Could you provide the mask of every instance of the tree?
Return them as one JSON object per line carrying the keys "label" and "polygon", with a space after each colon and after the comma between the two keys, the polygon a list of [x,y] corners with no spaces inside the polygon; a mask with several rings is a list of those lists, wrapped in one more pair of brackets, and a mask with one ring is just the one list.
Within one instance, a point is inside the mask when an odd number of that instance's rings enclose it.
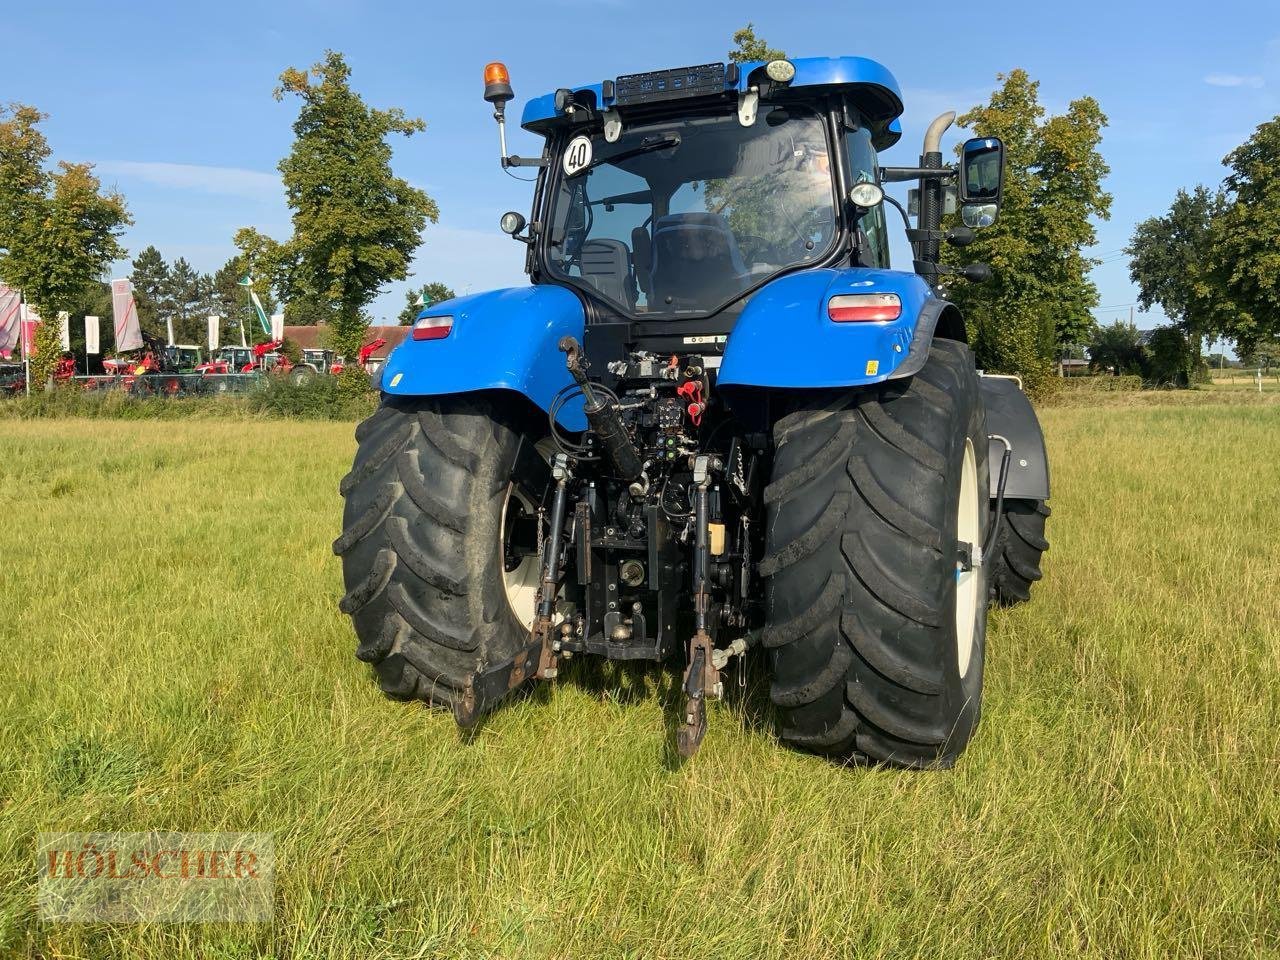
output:
{"label": "tree", "polygon": [[323,298],[313,295],[305,295],[292,298],[284,305],[285,321],[288,325],[314,326],[333,323],[336,315],[333,305]]}
{"label": "tree", "polygon": [[170,290],[170,269],[160,251],[154,245],[149,245],[132,261],[130,278],[133,288],[140,324],[146,331],[154,335],[162,335],[165,327],[165,320],[170,314],[172,306],[168,299]]}
{"label": "tree", "polygon": [[204,326],[200,315],[209,279],[197,271],[183,258],[179,257],[171,266],[168,284],[168,297],[176,342],[186,343],[196,339],[202,339],[199,328]]}
{"label": "tree", "polygon": [[1096,326],[1088,347],[1090,364],[1093,369],[1116,374],[1140,374],[1142,370],[1142,351],[1137,328],[1131,323],[1118,320],[1109,326]]}
{"label": "tree", "polygon": [[452,299],[456,296],[455,292],[444,283],[436,281],[424,284],[419,288],[406,290],[406,304],[399,315],[398,320],[399,325],[412,325],[416,320],[424,305],[430,305]]}
{"label": "tree", "polygon": [[1246,368],[1262,367],[1268,373],[1274,365],[1280,364],[1280,338],[1270,338],[1253,342],[1248,351],[1240,353],[1240,365]]}
{"label": "tree", "polygon": [[753,23],[749,22],[746,26],[734,33],[732,39],[734,46],[728,54],[729,62],[738,63],[784,59],[786,55],[782,50],[769,47],[765,40],[756,36]]}
{"label": "tree", "polygon": [[27,221],[39,215],[39,207],[47,192],[49,179],[45,164],[51,154],[46,140],[37,127],[46,116],[33,107],[14,103],[8,107],[0,106],[0,255],[11,249],[22,233],[30,228]]}
{"label": "tree", "polygon": [[1145,335],[1143,358],[1143,377],[1149,384],[1160,386],[1189,387],[1198,361],[1185,334],[1178,326],[1169,325],[1156,328]]}
{"label": "tree", "polygon": [[1214,223],[1227,206],[1223,192],[1212,192],[1203,186],[1198,186],[1190,193],[1179,190],[1167,214],[1142,221],[1136,227],[1126,252],[1130,258],[1130,277],[1139,289],[1139,304],[1145,310],[1157,303],[1188,337],[1194,353],[1198,355],[1202,338],[1218,336],[1233,328],[1238,312],[1226,287],[1226,272],[1220,269],[1214,258]]}
{"label": "tree", "polygon": [[90,165],[60,162],[52,173],[42,166],[51,153],[38,125],[44,116],[30,107],[16,105],[0,113],[0,225],[0,280],[19,290],[45,321],[37,330],[30,372],[34,383],[48,383],[61,353],[58,312],[72,312],[111,262],[126,254],[117,240],[130,219],[122,195],[103,191]]}
{"label": "tree", "polygon": [[293,216],[293,237],[279,249],[287,299],[313,295],[334,307],[332,342],[338,352],[354,358],[363,342],[366,325],[364,309],[387,282],[406,279],[412,255],[421,242],[421,232],[427,221],[438,221],[438,207],[426,193],[394,175],[390,165],[392,150],[386,139],[393,134],[410,136],[426,128],[421,119],[407,117],[401,109],[371,109],[349,85],[350,70],[341,54],[331,51],[309,71],[291,68],[283,71],[275,97],[295,96],[301,101],[292,152],[279,164]]}
{"label": "tree", "polygon": [[1231,315],[1222,323],[1221,331],[1234,340],[1240,353],[1249,353],[1254,343],[1280,336],[1280,258],[1277,254],[1276,237],[1280,235],[1280,115],[1258,126],[1251,138],[1223,159],[1231,171],[1223,183],[1228,196],[1225,207],[1213,220],[1211,258],[1232,301]]}
{"label": "tree", "polygon": [[977,260],[990,264],[994,277],[984,284],[958,284],[948,293],[965,314],[979,366],[995,371],[1019,374],[1033,394],[1049,388],[1058,345],[1086,341],[1093,323],[1091,311],[1099,298],[1087,272],[1095,262],[1080,252],[1097,240],[1091,217],[1108,218],[1112,198],[1100,186],[1109,170],[1098,149],[1107,119],[1094,99],[1086,96],[1071,102],[1064,114],[1046,119],[1038,98],[1038,84],[1021,68],[998,76],[1001,83],[986,105],[975,107],[958,119],[976,135],[1002,137],[1006,150],[1005,187],[999,220],[993,227],[978,231],[974,243],[961,251],[947,247],[943,258],[952,265]]}
{"label": "tree", "polygon": [[243,275],[239,269],[238,258],[232,257],[212,275],[206,303],[207,315],[215,315],[221,318],[220,342],[225,337],[225,331],[234,330],[237,340],[239,327],[244,318],[239,314],[244,307],[244,288],[237,283]]}

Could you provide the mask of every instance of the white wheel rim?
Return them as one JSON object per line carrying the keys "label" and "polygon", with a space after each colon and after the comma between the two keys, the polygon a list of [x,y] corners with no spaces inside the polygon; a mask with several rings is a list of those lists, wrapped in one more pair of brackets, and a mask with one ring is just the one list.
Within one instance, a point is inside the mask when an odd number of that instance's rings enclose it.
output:
{"label": "white wheel rim", "polygon": [[[540,558],[534,554],[527,555],[513,570],[506,570],[504,543],[507,526],[507,511],[513,499],[518,502],[527,515],[536,516],[538,505],[534,503],[513,482],[509,482],[502,509],[498,534],[499,561],[502,567],[505,592],[510,609],[521,624],[531,630],[535,619],[540,576]],[[537,452],[549,463],[554,451],[554,446],[550,440],[543,440],[536,445]]]}
{"label": "white wheel rim", "polygon": [[[978,565],[966,570],[957,558],[955,569],[956,591],[955,614],[955,629],[958,673],[963,679],[967,674],[975,645],[981,576]],[[957,516],[957,542],[970,544],[974,555],[980,548],[980,504],[976,460],[972,442],[966,439],[961,472]]]}

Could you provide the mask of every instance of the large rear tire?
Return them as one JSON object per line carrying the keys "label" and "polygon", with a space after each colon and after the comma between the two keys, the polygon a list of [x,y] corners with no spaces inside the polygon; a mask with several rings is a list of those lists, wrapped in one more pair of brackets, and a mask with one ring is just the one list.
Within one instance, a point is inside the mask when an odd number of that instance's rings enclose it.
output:
{"label": "large rear tire", "polygon": [[781,739],[795,747],[842,757],[860,757],[907,767],[950,766],[968,744],[980,717],[988,591],[983,568],[961,564],[959,544],[980,545],[988,527],[986,422],[971,353],[962,343],[936,340],[924,368],[911,379],[814,399],[780,419],[774,428],[775,458],[772,480],[765,492],[767,514],[766,555],[759,568],[766,581],[767,624],[764,637],[772,668],[771,698],[781,711]]}
{"label": "large rear tire", "polygon": [[356,430],[358,446],[352,470],[339,485],[345,500],[343,532],[332,547],[342,560],[346,592],[339,607],[351,616],[358,639],[357,657],[373,666],[383,691],[394,697],[451,707],[471,671],[512,656],[529,641],[532,609],[516,598],[511,586],[528,587],[529,570],[538,567],[529,547],[522,554],[506,541],[517,512],[537,511],[549,486],[549,467],[519,417],[502,412],[492,396],[478,395],[407,401],[388,401]]}
{"label": "large rear tire", "polygon": [[1051,512],[1047,502],[1039,500],[1009,499],[1004,502],[1004,518],[990,562],[989,576],[993,599],[1002,606],[1010,606],[1029,601],[1032,584],[1042,579],[1041,558],[1049,546],[1046,536],[1046,522]]}

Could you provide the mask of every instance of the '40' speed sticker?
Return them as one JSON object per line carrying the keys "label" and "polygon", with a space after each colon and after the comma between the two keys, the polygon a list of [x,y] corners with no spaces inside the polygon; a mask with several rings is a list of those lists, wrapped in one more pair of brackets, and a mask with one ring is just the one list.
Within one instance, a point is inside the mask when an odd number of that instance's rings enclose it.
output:
{"label": "'40' speed sticker", "polygon": [[592,143],[589,137],[581,135],[571,140],[566,149],[563,156],[563,168],[567,176],[574,176],[584,171],[590,166],[592,158]]}

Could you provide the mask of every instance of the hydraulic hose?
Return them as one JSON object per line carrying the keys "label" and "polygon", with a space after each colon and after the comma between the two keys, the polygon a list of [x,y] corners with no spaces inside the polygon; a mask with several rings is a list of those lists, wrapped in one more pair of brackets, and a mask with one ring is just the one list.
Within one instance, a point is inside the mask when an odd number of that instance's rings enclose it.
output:
{"label": "hydraulic hose", "polygon": [[581,348],[575,338],[566,335],[559,342],[559,349],[566,354],[566,367],[583,392],[585,417],[610,462],[622,479],[635,482],[642,476],[644,464],[640,453],[630,438],[622,421],[612,396],[604,392],[594,390],[581,363]]}
{"label": "hydraulic hose", "polygon": [[1012,447],[1008,439],[1000,435],[994,434],[989,438],[1001,442],[1004,447],[998,476],[997,493],[994,511],[994,518],[985,543],[982,546],[982,557],[985,564],[994,550],[1003,519],[1003,508],[1005,496],[1005,491],[1011,459]]}

